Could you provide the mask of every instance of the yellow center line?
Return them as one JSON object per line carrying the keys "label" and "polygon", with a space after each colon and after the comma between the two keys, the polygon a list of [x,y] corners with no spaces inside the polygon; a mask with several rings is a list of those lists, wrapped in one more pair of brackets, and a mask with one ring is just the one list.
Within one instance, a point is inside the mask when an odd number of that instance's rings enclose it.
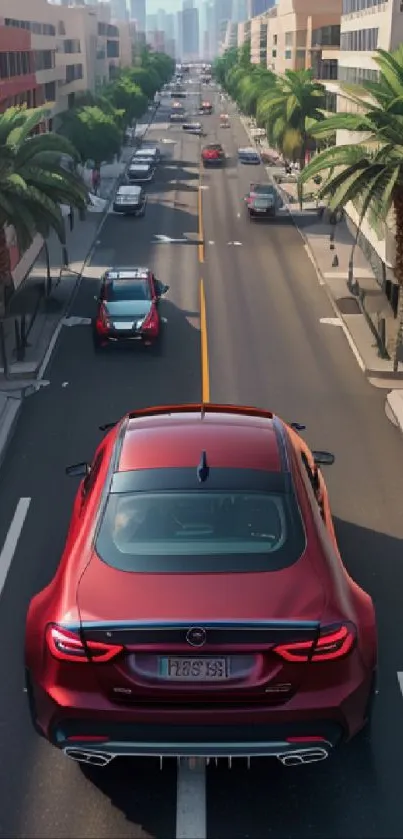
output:
{"label": "yellow center line", "polygon": [[200,322],[201,344],[201,368],[202,390],[202,403],[210,403],[210,385],[209,362],[207,328],[206,307],[205,292],[203,279],[200,279]]}
{"label": "yellow center line", "polygon": [[204,231],[203,218],[202,195],[202,170],[200,164],[199,175],[198,202],[198,235],[199,241],[203,243],[198,245],[198,255],[199,261],[202,265],[204,262]]}

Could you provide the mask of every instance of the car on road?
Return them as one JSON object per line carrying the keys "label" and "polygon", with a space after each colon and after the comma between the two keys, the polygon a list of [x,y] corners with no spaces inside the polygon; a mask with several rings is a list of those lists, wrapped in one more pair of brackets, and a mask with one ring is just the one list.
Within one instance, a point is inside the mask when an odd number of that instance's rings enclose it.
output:
{"label": "car on road", "polygon": [[187,123],[183,123],[182,128],[186,132],[198,135],[203,135],[203,127],[201,123],[199,122],[185,122]]}
{"label": "car on road", "polygon": [[126,185],[122,184],[118,188],[113,201],[113,211],[116,213],[133,215],[139,217],[144,217],[146,210],[147,199],[144,191],[140,186],[134,185]]}
{"label": "car on road", "polygon": [[240,163],[254,165],[259,165],[261,161],[260,155],[255,148],[251,147],[245,147],[243,148],[239,148],[238,153],[238,159]]}
{"label": "car on road", "polygon": [[228,114],[221,114],[220,117],[220,127],[225,129],[230,127],[230,123]]}
{"label": "car on road", "polygon": [[182,122],[186,120],[186,112],[183,106],[179,103],[175,103],[170,113],[169,118],[171,122]]}
{"label": "car on road", "polygon": [[131,162],[128,167],[126,174],[126,180],[128,184],[139,183],[147,183],[154,180],[155,172],[155,167],[153,163],[143,160],[144,161]]}
{"label": "car on road", "polygon": [[213,112],[213,106],[211,102],[209,101],[203,101],[200,106],[199,111],[201,113],[207,115],[211,115]]}
{"label": "car on road", "polygon": [[[377,641],[373,600],[350,578],[339,553],[326,485],[321,469],[335,460],[329,452],[310,450],[301,436],[302,425],[287,423],[269,411],[241,406],[205,404],[157,406],[136,411],[109,425],[91,463],[78,463],[67,468],[67,474],[80,478],[64,552],[53,580],[30,601],[26,622],[25,647],[26,687],[35,730],[72,759],[89,764],[106,765],[116,756],[274,756],[287,766],[321,761],[366,726],[375,692]],[[151,271],[139,271],[134,282],[143,283],[141,319],[151,303]],[[121,271],[106,272],[105,291],[126,282]],[[123,303],[121,308],[105,314],[102,324],[119,316],[132,328]],[[109,306],[108,292],[100,304]]]}
{"label": "car on road", "polygon": [[278,193],[274,185],[269,183],[252,183],[249,192],[245,197],[245,203],[250,219],[263,219],[268,217],[275,218],[279,202],[279,198]]}
{"label": "car on road", "polygon": [[212,165],[223,165],[225,162],[225,152],[221,144],[213,142],[204,146],[201,152],[201,158],[203,166],[206,167]]}
{"label": "car on road", "polygon": [[158,148],[154,146],[143,146],[135,151],[131,159],[133,163],[137,161],[142,162],[150,162],[156,166],[159,162],[161,157],[160,152]]}
{"label": "car on road", "polygon": [[147,347],[155,346],[159,342],[162,327],[159,311],[159,300],[169,289],[157,279],[149,268],[135,267],[127,268],[110,268],[102,277],[95,318],[92,324],[94,345],[97,350],[111,345],[139,343]]}

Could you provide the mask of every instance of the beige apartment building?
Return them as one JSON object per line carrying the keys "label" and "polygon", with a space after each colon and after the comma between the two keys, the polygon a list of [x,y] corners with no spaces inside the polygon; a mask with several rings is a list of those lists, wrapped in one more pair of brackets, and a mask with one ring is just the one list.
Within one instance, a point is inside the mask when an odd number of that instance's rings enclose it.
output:
{"label": "beige apartment building", "polygon": [[[341,36],[339,60],[339,84],[348,83],[359,84],[364,80],[376,80],[378,76],[377,66],[374,60],[374,51],[379,48],[393,51],[403,40],[403,0],[343,0],[341,23]],[[391,288],[392,272],[395,256],[394,225],[392,216],[385,225],[379,225],[375,230],[365,218],[361,225],[360,244],[370,260],[380,285],[387,287],[389,297],[395,296]],[[343,88],[338,88],[338,111],[357,111],[357,106],[348,97]],[[337,137],[337,144],[355,143],[362,139],[362,135],[339,131]],[[355,208],[349,205],[346,209],[354,226],[358,224],[359,218]]]}

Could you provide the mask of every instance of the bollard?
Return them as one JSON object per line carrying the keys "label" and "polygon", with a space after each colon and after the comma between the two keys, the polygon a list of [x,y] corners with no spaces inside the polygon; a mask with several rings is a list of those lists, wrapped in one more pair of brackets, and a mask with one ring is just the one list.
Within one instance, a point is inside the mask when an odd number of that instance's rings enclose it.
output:
{"label": "bollard", "polygon": [[332,265],[332,267],[337,267],[339,266],[339,262],[337,254],[335,254],[333,258]]}

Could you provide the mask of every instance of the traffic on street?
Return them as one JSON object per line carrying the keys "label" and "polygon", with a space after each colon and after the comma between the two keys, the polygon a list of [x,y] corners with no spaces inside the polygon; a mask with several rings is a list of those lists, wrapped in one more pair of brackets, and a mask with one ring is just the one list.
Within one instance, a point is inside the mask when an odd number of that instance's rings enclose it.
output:
{"label": "traffic on street", "polygon": [[[40,373],[48,384],[27,398],[1,468],[0,503],[1,598],[0,630],[6,652],[4,677],[0,680],[0,837],[22,839],[111,839],[262,839],[297,839],[402,837],[400,748],[403,740],[403,647],[401,612],[403,521],[400,510],[403,485],[401,436],[385,416],[383,391],[370,385],[359,368],[342,329],[331,323],[334,313],[291,217],[279,201],[233,103],[214,84],[201,86],[199,78],[191,78],[178,105],[167,89],[145,139],[158,149],[153,164],[140,154],[104,218],[68,314],[77,324],[62,330]],[[370,722],[356,736],[334,749],[328,759],[306,765],[286,765],[271,757],[232,756],[204,761],[159,757],[120,757],[103,767],[73,761],[37,734],[31,721],[24,668],[25,621],[31,599],[52,581],[63,552],[79,482],[65,473],[70,464],[90,464],[106,433],[130,411],[189,403],[246,406],[278,415],[288,426],[295,424],[309,449],[334,454],[333,468],[323,467],[340,555],[353,582],[368,595],[366,632],[374,602],[378,636],[378,668]],[[197,595],[181,604],[189,626],[198,629],[201,615],[191,618]],[[127,318],[138,321],[132,340],[121,333]],[[368,694],[373,674],[372,647],[369,666],[361,679]],[[218,581],[211,602],[229,597]],[[201,450],[198,477],[208,468],[208,454]],[[160,589],[160,614],[170,614],[169,603]],[[128,584],[127,593],[142,609],[140,594]],[[107,605],[112,615],[116,590],[107,590]],[[157,439],[152,455],[157,463],[161,446]],[[312,576],[309,593],[314,599],[317,582]],[[183,130],[185,124],[202,126],[196,130]],[[91,579],[85,591],[91,603]],[[85,680],[76,690],[88,690]]]}

